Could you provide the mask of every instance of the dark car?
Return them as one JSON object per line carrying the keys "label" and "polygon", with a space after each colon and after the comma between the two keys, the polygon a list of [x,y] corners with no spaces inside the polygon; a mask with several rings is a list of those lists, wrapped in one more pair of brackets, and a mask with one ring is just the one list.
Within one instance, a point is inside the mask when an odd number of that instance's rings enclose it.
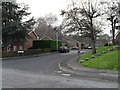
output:
{"label": "dark car", "polygon": [[64,46],[61,46],[59,49],[60,54],[61,52],[66,53],[70,51],[68,47]]}

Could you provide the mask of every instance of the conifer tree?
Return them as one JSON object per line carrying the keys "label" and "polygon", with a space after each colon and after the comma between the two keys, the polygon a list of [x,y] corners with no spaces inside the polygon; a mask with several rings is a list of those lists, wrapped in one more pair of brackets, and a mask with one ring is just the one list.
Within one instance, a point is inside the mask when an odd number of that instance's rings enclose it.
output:
{"label": "conifer tree", "polygon": [[17,41],[18,42],[24,42],[26,41],[26,37],[28,37],[28,33],[31,29],[32,31],[32,28],[35,23],[35,19],[33,17],[28,20],[24,21],[26,20],[23,20],[23,19],[31,14],[31,13],[28,12],[28,8],[29,9],[27,5],[23,4],[21,5],[15,4],[17,3],[6,2],[2,2],[2,40],[5,50],[7,47],[7,46]]}

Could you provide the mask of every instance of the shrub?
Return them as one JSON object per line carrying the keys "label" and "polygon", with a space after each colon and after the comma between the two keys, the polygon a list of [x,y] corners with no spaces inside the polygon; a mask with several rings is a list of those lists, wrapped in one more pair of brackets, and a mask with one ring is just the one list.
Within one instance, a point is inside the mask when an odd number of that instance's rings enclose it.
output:
{"label": "shrub", "polygon": [[49,49],[45,48],[47,49],[42,50],[44,49],[31,49],[25,50],[24,54],[18,54],[17,51],[14,52],[12,51],[9,52],[3,51],[2,54],[3,59],[4,57],[8,57],[21,56],[21,55],[24,56],[29,55],[33,55],[37,54],[46,53],[51,51],[51,49],[47,48]]}
{"label": "shrub", "polygon": [[2,57],[7,57],[18,56],[17,52],[9,51],[11,52],[2,51]]}
{"label": "shrub", "polygon": [[[52,51],[56,51],[57,49],[56,44],[57,42],[54,40],[36,40],[34,41],[33,42],[33,48],[36,49],[43,49],[48,48],[52,50]],[[62,41],[58,41],[58,48],[62,45],[61,42]]]}
{"label": "shrub", "polygon": [[28,55],[41,54],[43,52],[42,49],[29,49],[25,51],[24,55]]}

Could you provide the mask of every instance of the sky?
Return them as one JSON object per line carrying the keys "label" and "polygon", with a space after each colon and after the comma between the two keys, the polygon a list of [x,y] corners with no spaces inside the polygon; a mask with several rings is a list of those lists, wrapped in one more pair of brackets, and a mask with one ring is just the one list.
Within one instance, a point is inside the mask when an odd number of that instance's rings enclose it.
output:
{"label": "sky", "polygon": [[[52,14],[57,16],[58,20],[58,23],[56,24],[60,24],[63,18],[62,17],[60,14],[62,9],[63,11],[66,7],[67,9],[67,7],[71,0],[17,0],[17,3],[24,3],[29,5],[30,9],[29,11],[31,12],[31,16],[34,16],[36,18],[43,16],[45,16],[47,14],[52,13]],[[103,32],[110,35],[110,31],[108,30],[104,30]]]}
{"label": "sky", "polygon": [[17,3],[23,3],[23,2],[29,5],[30,9],[29,11],[32,13],[30,14],[36,18],[43,16],[45,16],[47,14],[52,13],[52,14],[57,16],[60,24],[61,20],[62,20],[62,16],[60,16],[61,10],[65,9],[65,8],[67,5],[68,0],[17,0]]}

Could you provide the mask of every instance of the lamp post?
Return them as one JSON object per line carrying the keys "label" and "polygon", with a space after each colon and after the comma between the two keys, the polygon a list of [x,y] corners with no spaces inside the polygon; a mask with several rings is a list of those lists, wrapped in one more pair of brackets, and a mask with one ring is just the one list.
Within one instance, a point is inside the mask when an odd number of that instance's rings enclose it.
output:
{"label": "lamp post", "polygon": [[58,52],[58,28],[56,26],[54,29],[56,33],[56,46]]}
{"label": "lamp post", "polygon": [[56,42],[57,52],[58,50],[58,32],[56,32]]}
{"label": "lamp post", "polygon": [[79,49],[78,53],[79,55],[78,60],[81,56],[81,44],[79,42]]}

